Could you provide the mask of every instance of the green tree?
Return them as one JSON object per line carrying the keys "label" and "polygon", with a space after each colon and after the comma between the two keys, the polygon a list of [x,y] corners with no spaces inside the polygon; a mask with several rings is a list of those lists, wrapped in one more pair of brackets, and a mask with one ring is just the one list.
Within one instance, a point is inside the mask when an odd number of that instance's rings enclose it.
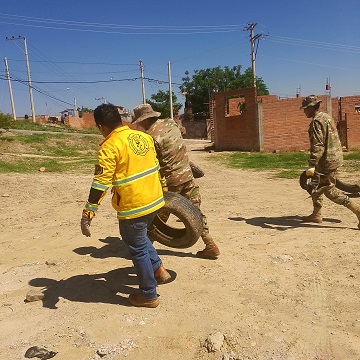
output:
{"label": "green tree", "polygon": [[[185,72],[185,77],[182,79],[183,83],[180,87],[182,93],[186,94],[187,100],[190,101],[192,110],[196,118],[207,118],[209,115],[209,101],[212,97],[214,92],[231,90],[245,88],[253,87],[253,76],[251,68],[247,68],[243,74],[241,72],[241,65],[231,67],[225,66],[224,68],[218,67],[199,70],[194,70],[193,74],[190,78],[189,70]],[[268,95],[269,91],[262,78],[256,77],[257,93],[259,95]]]}
{"label": "green tree", "polygon": [[93,113],[94,111],[95,110],[84,107],[81,107],[83,108],[78,107],[77,109],[79,117],[82,118],[83,113]]}
{"label": "green tree", "polygon": [[[159,90],[156,94],[152,94],[151,96],[151,100],[147,99],[146,98],[146,102],[152,106],[153,110],[154,110],[161,113],[160,119],[161,118],[169,118],[170,116],[170,102],[169,91],[163,92],[165,91]],[[182,104],[177,102],[177,96],[173,93],[172,92],[172,96],[173,112],[175,116],[181,108]]]}

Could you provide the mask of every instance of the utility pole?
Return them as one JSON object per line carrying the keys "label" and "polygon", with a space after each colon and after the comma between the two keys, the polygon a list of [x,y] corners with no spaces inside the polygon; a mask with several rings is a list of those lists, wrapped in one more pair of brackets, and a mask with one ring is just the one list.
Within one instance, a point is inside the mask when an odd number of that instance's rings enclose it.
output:
{"label": "utility pole", "polygon": [[27,46],[26,42],[26,38],[22,36],[14,37],[12,36],[11,38],[7,37],[6,36],[6,40],[16,40],[23,39],[24,41],[24,46],[26,61],[27,70],[28,80],[29,91],[30,95],[30,99],[32,115],[32,121],[35,122],[36,122],[33,97],[32,91],[32,87],[30,71],[30,67],[29,63]]}
{"label": "utility pole", "polygon": [[142,101],[144,105],[146,102],[145,92],[144,77],[143,64],[142,60],[138,61],[140,62],[140,71],[141,75],[142,91]]}
{"label": "utility pole", "polygon": [[98,98],[95,98],[95,100],[100,100],[98,101],[103,100],[103,104],[107,104],[107,102],[106,98],[102,97]]}
{"label": "utility pole", "polygon": [[75,91],[70,88],[66,88],[66,90],[68,90],[72,91],[74,95],[73,102],[73,113],[74,111],[73,116],[76,117],[77,117],[77,111],[76,100]]}
{"label": "utility pole", "polygon": [[255,41],[260,39],[265,36],[262,34],[258,34],[254,35],[254,28],[256,27],[257,23],[252,23],[245,29],[250,32],[251,52],[252,73],[253,75],[253,85],[256,89],[256,68],[255,64],[256,56],[255,45]]}
{"label": "utility pole", "polygon": [[170,118],[173,119],[173,110],[172,93],[172,85],[171,76],[170,61],[168,61],[168,71],[169,89],[169,96],[170,114]]}
{"label": "utility pole", "polygon": [[326,88],[325,86],[326,91],[326,95],[330,96],[331,98],[331,91],[330,78],[326,78]]}
{"label": "utility pole", "polygon": [[10,96],[11,105],[12,109],[13,119],[16,120],[16,115],[14,103],[12,89],[10,77],[8,66],[7,58],[5,56],[4,60],[5,64],[6,74],[7,77],[9,90]]}

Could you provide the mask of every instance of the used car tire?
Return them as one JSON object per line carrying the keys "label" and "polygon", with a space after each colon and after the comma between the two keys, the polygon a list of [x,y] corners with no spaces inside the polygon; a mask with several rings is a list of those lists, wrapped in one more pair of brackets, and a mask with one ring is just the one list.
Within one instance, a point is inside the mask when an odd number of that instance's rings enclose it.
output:
{"label": "used car tire", "polygon": [[203,230],[203,220],[199,209],[194,206],[191,201],[179,194],[171,192],[164,191],[165,206],[160,209],[160,211],[172,214],[180,220],[184,224],[184,228],[176,228],[169,225],[161,219],[161,216],[157,215],[154,220],[148,231],[148,235],[151,241],[156,241],[166,246],[174,248],[187,248],[193,246],[199,238]]}
{"label": "used car tire", "polygon": [[[360,185],[356,184],[352,184],[346,183],[336,178],[336,182],[335,187],[342,191],[352,194],[355,194],[360,192]],[[309,191],[309,184],[308,180],[310,179],[311,181],[311,178],[306,175],[306,171],[303,171],[300,176],[299,178],[299,182],[302,189],[307,190],[311,195],[311,188]]]}
{"label": "used car tire", "polygon": [[345,192],[350,193],[359,193],[360,191],[360,186],[357,184],[351,184],[345,183],[338,179],[336,179],[336,188],[337,188]]}

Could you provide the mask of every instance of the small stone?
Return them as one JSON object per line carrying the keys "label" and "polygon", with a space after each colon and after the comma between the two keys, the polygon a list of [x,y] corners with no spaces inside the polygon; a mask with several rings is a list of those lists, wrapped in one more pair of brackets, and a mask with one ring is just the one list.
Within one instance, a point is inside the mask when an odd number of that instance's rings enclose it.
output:
{"label": "small stone", "polygon": [[5,193],[1,195],[3,196],[1,197],[10,197],[10,194]]}
{"label": "small stone", "polygon": [[57,265],[57,261],[55,260],[47,260],[45,263],[46,265],[53,266]]}
{"label": "small stone", "polygon": [[224,340],[224,336],[223,334],[219,332],[215,332],[215,333],[210,334],[206,340],[204,345],[209,353],[211,352],[215,352],[220,350],[223,344]]}
{"label": "small stone", "polygon": [[39,168],[39,170],[40,172],[44,172],[45,171],[45,167],[43,167]]}
{"label": "small stone", "polygon": [[32,302],[42,300],[45,298],[45,294],[38,290],[30,290],[26,295],[26,301],[28,302]]}

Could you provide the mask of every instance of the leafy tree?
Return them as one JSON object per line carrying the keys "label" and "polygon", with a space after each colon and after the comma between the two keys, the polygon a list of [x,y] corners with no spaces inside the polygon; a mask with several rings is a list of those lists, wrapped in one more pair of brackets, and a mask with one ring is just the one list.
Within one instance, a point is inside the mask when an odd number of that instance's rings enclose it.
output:
{"label": "leafy tree", "polygon": [[[151,105],[154,110],[161,113],[160,119],[161,118],[169,118],[170,116],[170,102],[169,91],[163,92],[165,91],[159,90],[156,94],[152,94],[151,96],[151,100],[146,99],[146,102]],[[177,97],[173,92],[172,95],[173,113],[176,114],[178,113],[182,106],[182,104],[177,102]]]}
{"label": "leafy tree", "polygon": [[81,118],[84,112],[85,113],[93,113],[94,111],[95,110],[91,109],[85,107],[81,107],[83,108],[78,107],[77,109],[79,117]]}
{"label": "leafy tree", "polygon": [[[183,83],[180,87],[180,89],[186,96],[188,101],[190,101],[191,107],[195,118],[205,118],[209,116],[209,101],[212,97],[213,92],[224,91],[252,87],[253,85],[253,76],[251,68],[247,68],[243,74],[241,74],[241,65],[231,67],[225,66],[224,68],[218,67],[199,70],[195,70],[191,78],[188,70],[184,73],[186,77],[182,78]],[[268,95],[269,93],[268,88],[260,77],[256,77],[257,93],[259,95]]]}

